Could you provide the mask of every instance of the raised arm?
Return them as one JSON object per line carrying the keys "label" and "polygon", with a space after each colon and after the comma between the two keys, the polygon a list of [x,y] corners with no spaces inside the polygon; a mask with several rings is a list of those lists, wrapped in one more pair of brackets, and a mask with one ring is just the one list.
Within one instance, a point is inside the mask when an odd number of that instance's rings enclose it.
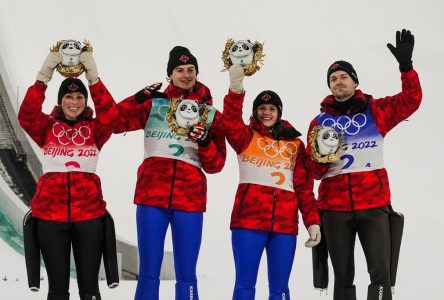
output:
{"label": "raised arm", "polygon": [[159,97],[165,99],[166,95],[158,91],[162,85],[161,83],[156,83],[144,88],[135,94],[130,96],[117,104],[119,113],[114,131],[114,133],[119,133],[143,129],[145,126],[150,113],[153,99]]}
{"label": "raised arm", "polygon": [[45,131],[45,127],[48,126],[50,117],[42,112],[42,106],[45,99],[45,92],[47,88],[47,84],[51,79],[54,71],[56,67],[62,60],[61,54],[58,52],[50,52],[45,59],[40,70],[37,74],[36,81],[34,85],[28,88],[27,92],[21,105],[20,106],[18,114],[18,119],[21,126],[28,134],[39,146],[43,146],[44,140],[46,138]]}
{"label": "raised arm", "polygon": [[84,51],[80,56],[79,60],[85,68],[85,76],[88,81],[91,97],[94,103],[96,115],[94,122],[95,131],[94,129],[96,145],[100,150],[104,144],[110,137],[113,131],[118,113],[116,104],[112,96],[98,76],[97,66],[94,58],[91,52]]}
{"label": "raised arm", "polygon": [[226,137],[229,143],[235,151],[238,154],[242,152],[248,145],[252,138],[253,133],[249,126],[244,123],[242,115],[243,113],[243,105],[245,94],[242,82],[244,74],[243,68],[234,64],[229,70],[230,78],[230,85],[228,94],[224,97],[223,118],[223,122],[226,133]]}
{"label": "raised arm", "polygon": [[401,73],[402,91],[395,95],[372,101],[372,112],[379,130],[384,135],[394,127],[414,113],[419,108],[422,98],[422,90],[417,72],[413,69],[412,62],[412,56],[414,45],[414,37],[409,30],[396,31],[396,47],[389,43],[387,46],[398,61]]}
{"label": "raised arm", "polygon": [[92,99],[94,103],[96,115],[96,118],[94,122],[95,130],[95,137],[96,143],[99,149],[101,149],[105,142],[109,139],[113,132],[116,122],[118,115],[118,111],[117,106],[112,96],[109,92],[106,87],[100,79],[99,81],[89,87]]}

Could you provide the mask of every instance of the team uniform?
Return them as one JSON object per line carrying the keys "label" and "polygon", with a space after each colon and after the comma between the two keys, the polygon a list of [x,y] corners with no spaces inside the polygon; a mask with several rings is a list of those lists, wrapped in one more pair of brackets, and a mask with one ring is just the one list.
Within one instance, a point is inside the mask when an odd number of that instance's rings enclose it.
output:
{"label": "team uniform", "polygon": [[103,249],[105,230],[104,216],[106,212],[106,203],[103,198],[100,179],[95,173],[100,150],[112,134],[118,112],[115,102],[101,80],[90,87],[91,97],[94,103],[97,118],[93,118],[93,110],[88,107],[74,122],[66,119],[60,106],[56,106],[50,115],[44,114],[41,109],[45,98],[46,85],[39,81],[29,88],[20,107],[18,118],[22,127],[42,150],[42,162],[43,174],[38,180],[35,194],[31,201],[32,216],[36,219],[37,239],[47,269],[49,285],[49,299],[64,299],[69,297],[70,255],[72,245],[76,265],[77,277],[81,299],[88,299],[93,296],[99,299],[98,275]]}
{"label": "team uniform", "polygon": [[[402,91],[396,95],[377,99],[357,89],[352,98],[343,102],[336,101],[333,95],[326,97],[321,104],[321,114],[314,118],[310,125],[309,132],[317,125],[330,126],[343,135],[344,144],[341,150],[340,158],[337,162],[324,164],[311,162],[311,171],[315,178],[320,180],[317,205],[321,212],[323,228],[328,249],[335,272],[335,293],[342,296],[334,299],[355,299],[354,276],[354,247],[356,235],[358,233],[367,261],[371,283],[369,290],[369,295],[373,293],[373,287],[380,286],[390,291],[390,234],[389,217],[391,201],[389,183],[383,157],[384,138],[389,131],[416,111],[421,103],[422,93],[418,75],[414,69],[401,73]],[[311,145],[307,144],[307,152],[312,152]]]}
{"label": "team uniform", "polygon": [[[137,227],[140,263],[138,283],[136,293],[136,299],[158,299],[160,270],[163,254],[165,236],[168,226],[171,225],[176,275],[176,299],[198,299],[196,272],[196,265],[201,242],[203,213],[206,209],[207,193],[206,178],[203,171],[210,174],[220,172],[224,165],[226,155],[225,138],[221,125],[221,115],[212,105],[212,99],[209,89],[198,81],[190,92],[170,84],[164,91],[166,97],[149,99],[139,105],[134,95],[119,103],[119,120],[114,132],[118,133],[144,129],[144,159],[138,170],[134,202],[137,206]],[[208,120],[206,124],[211,140],[207,146],[199,146],[188,138],[174,133],[166,119],[172,98],[197,100],[200,108],[205,107],[208,112]]]}
{"label": "team uniform", "polygon": [[224,100],[224,107],[223,116],[227,139],[237,154],[239,163],[240,181],[236,194],[231,217],[232,244],[236,270],[236,281],[234,290],[233,299],[254,299],[257,274],[262,253],[265,248],[267,255],[270,299],[290,299],[288,284],[296,247],[296,236],[298,232],[298,209],[302,212],[303,222],[307,228],[311,225],[320,223],[313,193],[313,181],[305,165],[306,154],[303,142],[298,138],[299,134],[287,121],[281,120],[282,124],[291,134],[275,139],[264,125],[252,117],[248,126],[244,123],[242,117],[242,111],[245,93],[236,93],[230,90]]}

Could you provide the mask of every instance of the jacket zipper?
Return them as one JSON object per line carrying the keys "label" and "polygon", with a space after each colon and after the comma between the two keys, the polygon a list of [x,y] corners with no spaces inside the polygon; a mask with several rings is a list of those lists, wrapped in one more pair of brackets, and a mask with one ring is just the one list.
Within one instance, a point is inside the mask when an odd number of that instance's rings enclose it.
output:
{"label": "jacket zipper", "polygon": [[348,180],[349,194],[351,209],[353,211],[354,211],[354,207],[352,193],[351,175],[350,173],[346,174],[348,175]]}
{"label": "jacket zipper", "polygon": [[177,160],[174,160],[173,174],[172,179],[171,187],[170,192],[170,196],[169,201],[168,208],[171,208],[172,204],[173,191],[174,187],[175,179],[176,170]]}
{"label": "jacket zipper", "polygon": [[271,227],[271,231],[273,231],[274,224],[275,218],[275,211],[277,199],[276,192],[276,188],[273,188],[273,206],[272,210]]}
{"label": "jacket zipper", "polygon": [[70,181],[70,172],[68,172],[67,175],[67,179],[68,195],[68,223],[72,222],[71,221],[71,198]]}
{"label": "jacket zipper", "polygon": [[247,186],[245,190],[244,191],[243,195],[242,195],[238,210],[238,215],[239,217],[244,203],[244,202],[247,192],[250,186],[250,184],[247,184]]}

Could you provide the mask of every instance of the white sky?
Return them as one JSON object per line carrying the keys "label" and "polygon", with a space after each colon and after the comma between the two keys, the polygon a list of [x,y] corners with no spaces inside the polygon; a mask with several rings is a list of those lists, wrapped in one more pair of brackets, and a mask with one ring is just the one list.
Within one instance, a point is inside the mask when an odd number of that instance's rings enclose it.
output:
{"label": "white sky", "polygon": [[[395,299],[436,299],[442,278],[444,245],[440,239],[444,222],[441,213],[444,209],[441,190],[444,167],[442,160],[436,151],[444,148],[443,138],[432,139],[438,123],[442,99],[444,24],[442,16],[444,2],[437,0],[351,1],[273,1],[255,0],[214,2],[201,0],[179,1],[142,1],[128,0],[115,3],[103,0],[51,1],[1,0],[0,5],[0,33],[1,75],[7,74],[10,98],[20,103],[28,86],[32,84],[50,46],[60,39],[89,39],[93,45],[100,76],[118,102],[151,82],[162,81],[166,85],[166,67],[169,50],[176,45],[187,46],[198,59],[200,80],[212,90],[215,106],[221,110],[224,96],[228,88],[228,74],[220,71],[223,66],[221,55],[227,38],[265,42],[264,51],[266,55],[262,70],[243,81],[247,92],[245,112],[250,112],[252,100],[261,90],[272,89],[283,98],[284,116],[305,136],[310,120],[318,113],[320,101],[327,95],[326,70],[333,61],[341,59],[351,62],[358,73],[361,90],[376,97],[397,94],[401,88],[397,62],[385,45],[395,42],[395,31],[404,28],[411,29],[416,41],[413,57],[414,67],[419,73],[423,89],[423,103],[419,111],[388,134],[385,145],[385,159],[390,178],[394,208],[407,215]],[[238,178],[237,162],[234,153],[230,148],[225,169],[220,174],[208,176],[208,202],[204,225],[204,236],[198,268],[201,299],[230,299],[234,279],[234,271],[230,241],[229,220]],[[137,168],[143,156],[142,131],[112,137],[102,150],[98,170],[109,209],[116,219],[117,233],[135,242],[135,207],[132,203]],[[311,251],[302,246],[308,235],[302,226],[290,286],[293,298],[318,299],[318,293],[312,289]],[[356,282],[359,298],[365,298],[368,278],[360,246],[357,242]],[[61,76],[56,73],[49,84],[45,109],[48,113],[55,103]],[[266,272],[262,267],[258,283],[257,299],[264,299],[267,294]],[[133,298],[134,285],[124,285],[120,289],[128,294],[127,299]],[[122,292],[108,293],[107,299],[122,299]],[[43,290],[32,299],[45,299]],[[329,294],[327,298],[332,299],[332,279]],[[167,284],[163,289],[168,290],[174,287]],[[17,289],[7,289],[11,294]]]}

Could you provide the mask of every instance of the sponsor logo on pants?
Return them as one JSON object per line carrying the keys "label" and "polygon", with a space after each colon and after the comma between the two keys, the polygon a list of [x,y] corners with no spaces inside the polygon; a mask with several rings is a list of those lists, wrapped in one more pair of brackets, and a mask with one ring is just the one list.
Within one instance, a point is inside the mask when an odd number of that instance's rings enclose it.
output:
{"label": "sponsor logo on pants", "polygon": [[383,298],[383,286],[379,286],[379,291],[378,300],[382,300]]}

